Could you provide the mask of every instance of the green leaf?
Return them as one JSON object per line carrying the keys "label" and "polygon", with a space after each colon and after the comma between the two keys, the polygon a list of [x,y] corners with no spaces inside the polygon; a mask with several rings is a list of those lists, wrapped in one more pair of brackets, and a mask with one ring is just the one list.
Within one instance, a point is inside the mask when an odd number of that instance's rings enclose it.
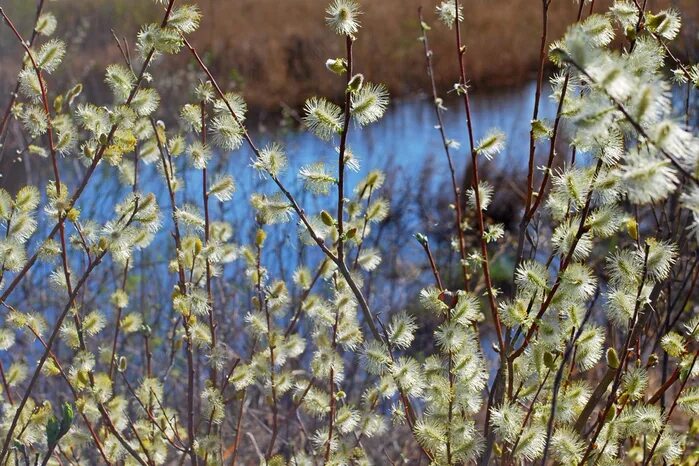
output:
{"label": "green leaf", "polygon": [[61,433],[61,437],[67,433],[71,426],[75,416],[73,408],[71,404],[66,402],[62,406],[62,410]]}
{"label": "green leaf", "polygon": [[46,433],[47,445],[49,449],[53,449],[57,443],[59,439],[60,428],[60,424],[55,416],[51,416],[47,422],[46,429]]}

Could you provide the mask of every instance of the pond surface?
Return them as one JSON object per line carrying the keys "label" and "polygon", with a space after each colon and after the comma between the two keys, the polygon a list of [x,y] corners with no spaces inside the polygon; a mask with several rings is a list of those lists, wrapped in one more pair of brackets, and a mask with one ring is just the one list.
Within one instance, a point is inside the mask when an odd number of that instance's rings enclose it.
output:
{"label": "pond surface", "polygon": [[[363,128],[352,126],[348,145],[361,161],[360,173],[348,172],[347,194],[370,169],[382,169],[388,174],[384,195],[392,200],[390,225],[377,228],[369,242],[381,250],[384,261],[367,282],[367,293],[373,308],[387,311],[408,306],[415,301],[419,289],[431,283],[432,277],[424,272],[425,256],[412,236],[417,232],[445,231],[450,235],[453,227],[436,225],[429,211],[433,207],[443,210],[451,200],[451,183],[432,104],[426,97],[393,101],[385,117],[379,123]],[[485,162],[482,169],[484,179],[504,171],[513,175],[515,184],[524,187],[524,178],[518,175],[526,168],[535,83],[529,83],[520,87],[490,92],[475,92],[472,96],[473,125],[477,139],[495,127],[507,133],[507,149],[492,162]],[[237,191],[233,200],[224,204],[211,200],[212,220],[226,219],[234,226],[234,242],[249,244],[256,228],[249,199],[253,192],[276,192],[273,183],[261,177],[250,165],[252,153],[246,146],[232,153],[214,157],[209,166],[212,172],[233,174],[237,184]],[[143,274],[139,279],[149,285],[140,291],[151,297],[147,301],[166,308],[165,290],[171,289],[175,276],[166,270],[172,251],[170,205],[164,180],[153,166],[143,166],[139,176],[140,191],[156,193],[162,210],[163,227],[150,247],[137,257],[134,271]],[[330,171],[336,166],[335,144],[321,141],[309,133],[293,131],[253,131],[252,135],[258,147],[270,142],[282,143],[289,159],[289,170],[281,179],[293,193],[299,194],[300,203],[308,213],[316,213],[322,208],[332,209],[335,194],[321,198],[301,193],[301,185],[296,174],[301,166],[317,161],[325,161]],[[263,259],[272,279],[288,278],[300,262],[313,268],[321,258],[318,250],[300,247],[294,218],[293,223],[269,226],[269,242],[274,241]],[[112,217],[114,207],[132,188],[120,184],[115,168],[103,164],[96,172],[80,200],[81,218],[104,221]],[[452,152],[459,178],[465,173],[469,160],[464,109],[460,101],[451,96],[446,100],[449,108],[444,117],[448,138],[460,141],[461,147]],[[185,186],[178,194],[178,205],[185,203],[201,205],[201,173],[187,166],[184,156],[176,159],[179,174],[185,181]],[[51,178],[48,160],[33,158],[27,175],[43,185]],[[73,190],[85,168],[67,157],[63,161],[62,176]],[[38,283],[55,269],[56,265],[36,264],[32,280]],[[2,181],[9,186],[15,184],[26,163],[18,162]],[[541,118],[553,118],[556,107],[545,96],[542,100]],[[242,265],[226,267],[224,279],[241,281]],[[36,239],[44,237],[48,221],[42,217]],[[104,275],[121,273],[110,265],[104,265]],[[439,261],[453,265],[455,257],[440,257]],[[102,286],[106,281],[105,277],[92,280]],[[75,262],[75,269],[80,270],[85,265]],[[243,297],[250,291],[242,288]]]}
{"label": "pond surface", "polygon": [[[361,162],[361,170],[357,173],[348,170],[347,178],[349,189],[372,169],[384,169],[391,181],[414,184],[430,172],[430,187],[441,191],[449,180],[446,162],[432,104],[427,98],[412,98],[392,102],[384,118],[374,125],[364,127],[352,126],[348,145]],[[492,162],[484,161],[485,179],[489,170],[517,172],[526,167],[528,151],[529,132],[535,86],[533,82],[523,86],[495,91],[472,93],[472,112],[476,140],[495,127],[507,134],[507,148]],[[274,141],[283,145],[289,160],[289,169],[282,180],[295,194],[302,190],[296,174],[299,168],[312,162],[323,161],[331,171],[336,165],[336,142],[324,142],[309,133],[300,131],[256,131],[252,129],[251,134],[258,147]],[[252,192],[261,191],[274,192],[272,181],[262,179],[250,165],[253,154],[245,145],[240,150],[214,158],[210,164],[213,173],[227,173],[233,175],[238,187],[234,202],[236,209],[242,208]],[[88,186],[80,201],[83,207],[89,207],[97,200],[97,213],[111,214],[109,207],[119,200],[130,188],[120,186],[113,169],[103,166]],[[459,142],[462,147],[451,150],[459,177],[468,166],[468,142],[463,104],[452,97],[450,106],[443,117],[448,137]],[[181,192],[178,202],[200,203],[201,191],[200,173],[184,164],[180,164],[179,174],[185,179],[185,187]],[[141,173],[140,190],[161,195],[165,193],[164,180],[149,166]],[[548,118],[555,116],[555,107],[545,96],[542,100],[541,117]],[[65,163],[64,173],[81,174],[83,169],[75,164]],[[165,209],[169,204],[162,198],[161,208]],[[328,199],[320,199],[321,206]]]}
{"label": "pond surface", "polygon": [[[392,198],[400,192],[401,210],[392,213],[403,218],[403,224],[412,226],[414,230],[405,233],[411,235],[426,228],[410,197],[434,199],[442,198],[450,192],[449,174],[432,104],[426,97],[393,101],[384,118],[374,125],[364,127],[352,126],[348,145],[361,162],[360,172],[348,171],[346,189],[349,196],[354,185],[372,169],[381,169],[387,173],[386,195]],[[476,140],[495,127],[507,133],[507,147],[493,162],[484,161],[483,175],[486,179],[491,171],[517,173],[526,168],[527,160],[530,122],[536,84],[532,82],[520,87],[489,92],[473,93],[472,110]],[[253,131],[252,135],[258,147],[274,141],[283,145],[289,160],[289,169],[282,179],[291,192],[300,195],[302,206],[310,213],[334,206],[334,201],[326,196],[320,198],[302,193],[301,184],[297,176],[298,169],[312,162],[323,161],[331,172],[336,165],[336,142],[323,142],[308,132],[294,131]],[[218,212],[235,225],[238,241],[248,242],[253,228],[248,200],[253,192],[275,192],[276,186],[269,180],[264,179],[249,165],[254,154],[244,145],[240,150],[214,158],[210,164],[212,174],[227,173],[234,176],[238,188],[234,198]],[[84,212],[108,219],[112,215],[111,207],[131,188],[120,186],[113,168],[104,167],[99,170],[80,200]],[[469,161],[465,113],[461,101],[451,96],[450,105],[443,118],[448,137],[459,142],[461,147],[452,151],[458,177],[462,177]],[[179,159],[179,173],[185,181],[185,188],[179,193],[178,204],[189,202],[195,205],[201,204],[201,174],[186,164],[183,157]],[[151,165],[142,171],[140,190],[157,193],[164,215],[170,206],[164,181]],[[555,114],[555,105],[543,97],[541,117],[552,118]],[[295,227],[276,226],[282,235],[294,236]],[[290,247],[295,247],[295,241],[289,240]],[[169,225],[166,217],[164,232]]]}

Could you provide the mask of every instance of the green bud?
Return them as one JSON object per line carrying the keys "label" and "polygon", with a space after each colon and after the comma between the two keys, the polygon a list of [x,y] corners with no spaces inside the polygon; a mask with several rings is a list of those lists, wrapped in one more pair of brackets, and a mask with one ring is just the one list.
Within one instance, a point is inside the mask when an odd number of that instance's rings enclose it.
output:
{"label": "green bud", "polygon": [[71,405],[67,402],[62,404],[62,418],[60,427],[61,437],[67,433],[71,426],[75,416],[74,411]]}
{"label": "green bud", "polygon": [[334,73],[341,75],[347,72],[347,63],[346,59],[342,58],[337,58],[333,59],[328,59],[326,62],[326,67]]}
{"label": "green bud", "polygon": [[414,236],[419,243],[424,247],[425,247],[429,244],[428,239],[425,234],[420,233],[416,233]]}
{"label": "green bud", "polygon": [[73,422],[75,416],[73,408],[69,403],[63,403],[62,408],[62,417],[60,423],[57,418],[53,415],[48,419],[46,427],[46,435],[47,445],[50,451],[52,451],[58,443],[60,439],[68,433]]}
{"label": "green bud", "polygon": [[567,53],[563,48],[558,47],[553,49],[549,52],[549,53],[551,60],[557,63],[561,63],[565,62],[568,58],[568,54]]}
{"label": "green bud", "polygon": [[545,352],[543,357],[544,365],[549,369],[554,369],[555,359],[553,354],[549,352]]}
{"label": "green bud", "polygon": [[261,228],[257,230],[256,234],[255,243],[257,247],[263,247],[266,237],[266,232],[262,229]]}
{"label": "green bud", "polygon": [[627,230],[632,239],[637,240],[638,240],[638,224],[635,219],[631,218],[629,218],[626,223]]}
{"label": "green bud", "polygon": [[623,405],[628,401],[629,397],[628,393],[623,393],[618,399],[618,404]]}
{"label": "green bud", "polygon": [[54,111],[57,115],[58,114],[62,113],[64,98],[62,95],[58,95],[54,100],[53,107],[54,107]]}
{"label": "green bud", "polygon": [[618,369],[620,366],[620,361],[617,353],[615,349],[610,347],[607,351],[606,356],[607,363],[610,368],[614,369]]}
{"label": "green bud", "polygon": [[327,226],[333,226],[335,225],[335,221],[333,218],[327,211],[323,210],[320,214],[322,222]]}
{"label": "green bud", "polygon": [[653,366],[657,365],[659,359],[656,353],[652,353],[648,358],[647,365],[645,366],[649,368],[651,367],[655,367]]}
{"label": "green bud", "polygon": [[495,443],[494,446],[494,452],[497,457],[501,457],[503,452],[503,450],[499,443]]}
{"label": "green bud", "polygon": [[355,74],[350,80],[347,87],[347,91],[351,93],[355,93],[359,91],[363,86],[364,80],[364,76],[361,74]]}
{"label": "green bud", "polygon": [[666,13],[661,13],[657,15],[650,13],[646,13],[645,18],[645,24],[647,28],[651,31],[656,31],[667,17]]}
{"label": "green bud", "polygon": [[122,355],[119,359],[118,364],[118,368],[119,372],[123,372],[126,370],[127,366],[127,359],[123,356]]}
{"label": "green bud", "polygon": [[689,423],[689,434],[692,436],[696,437],[699,433],[699,422],[697,422],[696,418],[691,417]]}
{"label": "green bud", "polygon": [[72,88],[67,92],[66,96],[68,103],[69,106],[72,106],[74,101],[81,93],[83,88],[82,84],[79,83]]}

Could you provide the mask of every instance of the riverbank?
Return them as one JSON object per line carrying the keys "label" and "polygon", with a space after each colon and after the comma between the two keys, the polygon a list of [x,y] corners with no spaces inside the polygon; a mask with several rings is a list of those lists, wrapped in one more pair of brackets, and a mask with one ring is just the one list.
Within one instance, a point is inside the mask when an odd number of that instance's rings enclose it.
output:
{"label": "riverbank", "polygon": [[[235,2],[216,0],[199,0],[205,18],[193,41],[221,81],[244,94],[255,113],[278,112],[280,107],[297,108],[311,94],[333,95],[340,91],[337,78],[324,67],[325,59],[343,55],[343,44],[326,29],[324,22],[326,0],[239,0]],[[355,47],[356,66],[371,80],[387,83],[393,96],[408,96],[427,89],[423,50],[419,40],[418,6],[424,5],[426,22],[433,26],[430,36],[439,88],[445,93],[456,79],[457,73],[452,31],[437,23],[433,0],[383,0],[363,2],[362,30]],[[540,2],[533,0],[467,0],[463,29],[468,50],[468,74],[475,88],[493,88],[521,83],[531,79],[537,68],[542,20]],[[58,35],[66,39],[71,50],[69,70],[83,70],[80,76],[60,77],[84,82],[88,91],[101,92],[104,65],[121,59],[109,29],[118,24],[117,36],[127,38],[132,46],[139,25],[157,18],[159,6],[150,0],[83,0],[47,4],[46,8],[56,13],[59,19]],[[684,13],[685,49],[679,52],[695,57],[699,6],[695,0],[648,0],[648,8],[655,10],[672,5]],[[159,73],[169,78],[164,85],[176,88],[199,77],[189,57],[184,52],[178,57],[164,61]],[[20,52],[4,27],[0,32],[0,83],[8,89],[19,65]],[[572,1],[552,2],[549,14],[549,41],[559,38],[576,15],[578,6]],[[5,9],[24,31],[30,30],[36,3],[26,0],[7,0]],[[608,1],[596,1],[594,11],[604,11]]]}

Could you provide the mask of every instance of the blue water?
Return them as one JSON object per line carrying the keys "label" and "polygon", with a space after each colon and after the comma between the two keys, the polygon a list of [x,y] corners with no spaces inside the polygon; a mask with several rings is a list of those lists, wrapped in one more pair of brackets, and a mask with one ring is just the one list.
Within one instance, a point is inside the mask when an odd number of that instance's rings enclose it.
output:
{"label": "blue water", "polygon": [[[431,102],[424,97],[392,102],[384,118],[376,124],[366,127],[352,126],[348,145],[361,162],[361,169],[358,173],[347,171],[347,196],[351,195],[351,189],[370,169],[383,169],[387,174],[386,195],[392,198],[399,195],[401,208],[392,212],[413,229],[409,234],[430,229],[429,220],[416,209],[419,199],[434,199],[449,195],[450,185],[446,161]],[[485,93],[474,93],[472,100],[473,125],[477,140],[494,127],[507,133],[507,147],[493,162],[483,161],[484,178],[494,171],[513,173],[516,185],[527,162],[529,129],[533,103],[534,82],[521,87]],[[324,207],[330,210],[334,203],[334,194],[320,198],[303,193],[297,174],[299,167],[312,162],[323,161],[331,171],[336,165],[337,155],[335,149],[337,142],[324,142],[309,133],[300,131],[255,131],[253,126],[252,135],[258,147],[274,141],[285,147],[290,167],[281,178],[290,191],[300,196],[302,206],[309,212],[313,213]],[[239,150],[214,159],[210,167],[213,173],[222,172],[234,175],[238,187],[234,200],[220,207],[212,201],[214,216],[221,214],[236,227],[238,242],[248,243],[253,227],[248,199],[253,192],[275,192],[276,186],[269,180],[264,179],[249,165],[253,153],[245,146]],[[119,186],[113,169],[104,166],[82,196],[81,205],[85,214],[110,215],[109,208],[130,189]],[[443,118],[448,137],[461,142],[461,148],[451,151],[458,176],[462,176],[469,160],[464,110],[460,100],[451,95],[450,105]],[[187,166],[183,156],[179,161],[179,174],[186,180],[185,187],[179,194],[178,203],[188,202],[201,205],[201,173]],[[165,215],[169,206],[165,184],[151,166],[141,172],[140,190],[156,192]],[[288,248],[296,248],[295,228],[277,226],[270,228],[288,239]],[[556,108],[545,97],[542,101],[542,117],[553,117]],[[170,224],[166,218],[165,229]]]}
{"label": "blue water", "polygon": [[[424,253],[412,237],[415,232],[450,234],[454,226],[436,224],[436,202],[441,200],[440,209],[452,200],[450,179],[432,104],[427,97],[393,101],[384,119],[369,127],[352,126],[349,138],[350,149],[362,160],[360,173],[348,172],[347,196],[351,196],[353,185],[372,169],[384,169],[388,175],[383,195],[392,199],[391,220],[386,226],[376,227],[366,244],[381,249],[384,263],[372,273],[371,284],[365,290],[372,308],[384,313],[410,305],[415,300],[420,288],[433,283],[431,275],[424,272],[425,260]],[[494,127],[507,133],[507,148],[492,162],[483,161],[482,170],[484,179],[501,172],[519,173],[526,167],[530,124],[535,86],[531,83],[520,87],[494,92],[475,92],[472,96],[473,127],[478,139]],[[152,166],[143,166],[139,176],[140,191],[156,193],[162,210],[163,228],[149,248],[143,253],[137,254],[134,275],[140,272],[138,292],[143,294],[141,304],[153,307],[155,316],[169,312],[169,292],[176,277],[167,271],[167,263],[173,255],[170,205],[164,180]],[[261,177],[250,165],[252,153],[246,146],[235,152],[214,157],[209,166],[213,175],[219,172],[232,173],[238,186],[234,199],[224,204],[211,200],[211,220],[225,219],[233,225],[235,243],[250,244],[256,227],[249,199],[253,192],[275,192],[276,186]],[[332,211],[335,204],[335,193],[322,197],[304,194],[296,174],[301,166],[316,161],[325,161],[331,171],[336,163],[335,144],[323,142],[308,133],[297,131],[261,131],[252,127],[251,133],[258,146],[277,141],[284,146],[289,160],[289,168],[282,180],[309,214],[317,213],[322,207]],[[313,268],[323,258],[316,248],[303,247],[299,244],[295,218],[291,223],[269,226],[268,250],[262,260],[272,279],[288,279],[300,262]],[[120,185],[116,169],[103,164],[96,172],[80,200],[81,218],[102,221],[111,218],[114,207],[132,188]],[[448,137],[459,141],[462,147],[452,152],[459,178],[463,176],[469,158],[464,111],[460,101],[453,94],[445,99],[448,109],[443,118]],[[201,172],[188,167],[184,156],[175,159],[180,177],[185,180],[185,187],[177,195],[178,206],[186,202],[201,206]],[[245,310],[249,303],[249,287],[241,286],[244,266],[239,262],[227,266],[221,281],[227,292],[236,291],[236,307]],[[121,269],[108,262],[102,266],[89,283],[93,293],[98,288],[111,292],[120,280]],[[85,168],[67,157],[62,164],[63,177],[73,189]],[[37,264],[30,280],[39,285],[57,265]],[[553,117],[556,107],[545,98],[542,102],[542,117]],[[29,289],[17,290],[11,300],[19,302]],[[439,256],[438,263],[454,265],[454,257]],[[82,258],[73,260],[73,270],[83,270]],[[238,322],[244,312],[236,312]],[[164,328],[170,325],[167,320],[162,320]],[[44,237],[40,227],[37,237]],[[42,175],[42,186],[48,177]]]}

